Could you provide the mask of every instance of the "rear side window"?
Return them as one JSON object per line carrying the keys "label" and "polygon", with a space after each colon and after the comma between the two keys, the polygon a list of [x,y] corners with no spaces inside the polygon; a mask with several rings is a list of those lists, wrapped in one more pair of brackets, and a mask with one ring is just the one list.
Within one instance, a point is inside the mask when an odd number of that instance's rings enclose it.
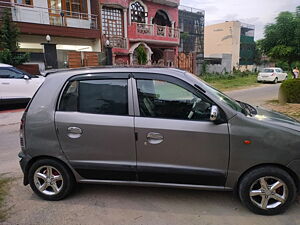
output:
{"label": "rear side window", "polygon": [[63,93],[60,103],[59,110],[62,111],[75,111],[79,112],[96,114],[117,115],[128,115],[128,80],[122,80],[112,79],[110,80],[94,80],[74,81],[69,83]]}

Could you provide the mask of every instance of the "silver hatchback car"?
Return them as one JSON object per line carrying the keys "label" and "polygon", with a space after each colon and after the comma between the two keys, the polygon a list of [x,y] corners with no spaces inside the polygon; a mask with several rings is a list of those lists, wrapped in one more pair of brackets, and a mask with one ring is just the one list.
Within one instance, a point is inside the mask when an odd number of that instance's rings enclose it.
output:
{"label": "silver hatchback car", "polygon": [[24,185],[29,184],[36,194],[46,200],[59,200],[65,198],[72,190],[76,183],[128,184],[167,187],[179,187],[212,190],[236,190],[243,204],[255,213],[271,215],[283,212],[296,198],[300,182],[300,123],[284,115],[253,107],[246,103],[236,101],[208,85],[195,76],[181,70],[160,68],[84,68],[79,69],[60,71],[48,75],[44,83],[35,95],[23,115],[20,134],[22,150],[19,154],[20,164],[24,174]]}

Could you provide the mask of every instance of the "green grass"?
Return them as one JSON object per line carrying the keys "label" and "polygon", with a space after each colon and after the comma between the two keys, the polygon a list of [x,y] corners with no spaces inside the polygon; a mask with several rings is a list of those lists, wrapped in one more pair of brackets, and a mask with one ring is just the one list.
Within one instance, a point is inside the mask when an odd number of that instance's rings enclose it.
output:
{"label": "green grass", "polygon": [[218,89],[222,91],[226,91],[235,89],[244,88],[251,86],[256,86],[260,85],[257,82],[257,76],[256,74],[253,74],[249,75],[242,76],[230,75],[222,75],[224,76],[216,75],[212,75],[201,77],[202,79],[217,89]]}
{"label": "green grass", "polygon": [[11,180],[8,178],[4,178],[0,176],[0,222],[3,222],[5,220],[7,211],[4,206],[4,200],[7,193],[8,183]]}

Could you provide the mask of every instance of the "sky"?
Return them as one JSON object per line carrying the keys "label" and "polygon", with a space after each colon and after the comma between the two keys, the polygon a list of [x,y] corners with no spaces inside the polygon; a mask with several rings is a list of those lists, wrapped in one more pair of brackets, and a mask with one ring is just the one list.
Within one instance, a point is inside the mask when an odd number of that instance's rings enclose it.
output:
{"label": "sky", "polygon": [[181,5],[184,5],[200,9],[205,10],[205,24],[209,25],[232,20],[238,20],[244,23],[255,25],[255,40],[263,39],[264,35],[264,29],[265,25],[269,24],[274,22],[277,15],[282,11],[295,11],[296,7],[300,4],[300,0],[181,0]]}

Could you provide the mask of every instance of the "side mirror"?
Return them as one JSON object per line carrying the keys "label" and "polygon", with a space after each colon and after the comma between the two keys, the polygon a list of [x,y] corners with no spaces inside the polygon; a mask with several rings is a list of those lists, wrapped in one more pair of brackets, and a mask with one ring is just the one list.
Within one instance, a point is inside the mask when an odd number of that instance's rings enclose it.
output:
{"label": "side mirror", "polygon": [[219,119],[219,108],[217,106],[213,105],[211,108],[210,117],[210,121],[215,122]]}
{"label": "side mirror", "polygon": [[29,80],[31,78],[27,75],[25,75],[22,77],[26,80]]}

